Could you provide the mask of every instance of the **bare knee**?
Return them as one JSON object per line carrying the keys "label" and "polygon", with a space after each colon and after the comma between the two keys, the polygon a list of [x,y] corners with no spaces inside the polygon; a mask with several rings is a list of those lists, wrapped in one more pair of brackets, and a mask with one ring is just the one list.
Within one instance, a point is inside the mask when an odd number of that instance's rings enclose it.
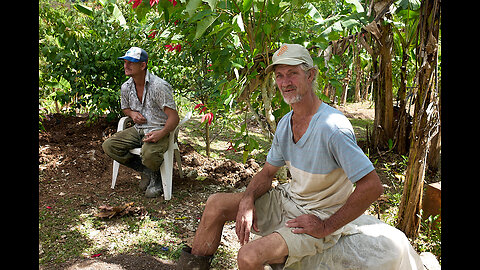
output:
{"label": "bare knee", "polygon": [[286,243],[281,235],[277,233],[272,233],[272,234],[262,237],[259,239],[250,242],[243,246],[239,251],[237,258],[238,265],[240,270],[249,269],[263,269],[264,264],[279,264],[284,263],[288,255],[288,248]]}
{"label": "bare knee", "polygon": [[234,208],[233,210],[229,203],[227,203],[228,197],[231,194],[223,193],[217,193],[209,196],[206,203],[204,212],[203,216],[211,219],[220,220],[224,222],[232,220],[232,213],[237,211]]}
{"label": "bare knee", "polygon": [[207,198],[205,209],[211,211],[219,210],[218,208],[219,206],[220,208],[223,195],[222,193],[216,193],[211,195]]}
{"label": "bare knee", "polygon": [[247,269],[263,269],[264,262],[260,256],[259,252],[258,252],[247,244],[242,247],[239,251],[237,256],[237,260],[238,268],[242,270]]}

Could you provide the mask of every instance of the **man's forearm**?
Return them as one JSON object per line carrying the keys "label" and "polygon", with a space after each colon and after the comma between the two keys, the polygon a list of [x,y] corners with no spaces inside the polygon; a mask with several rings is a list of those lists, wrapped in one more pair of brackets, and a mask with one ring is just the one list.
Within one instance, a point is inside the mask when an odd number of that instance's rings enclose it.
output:
{"label": "man's forearm", "polygon": [[161,129],[165,131],[166,135],[167,134],[174,130],[177,126],[179,122],[179,117],[175,110],[175,113],[169,113],[169,114],[163,129]]}
{"label": "man's forearm", "polygon": [[134,111],[129,108],[124,108],[126,109],[122,109],[122,112],[126,115],[130,117],[136,124],[143,124],[147,122],[147,121],[144,116],[140,113],[136,111]]}
{"label": "man's forearm", "polygon": [[355,219],[364,213],[369,207],[383,192],[383,187],[375,170],[374,170],[358,181],[357,181],[355,190],[354,191],[347,200],[345,204],[335,213],[327,219],[325,221],[325,228],[327,231],[327,235],[332,233]]}
{"label": "man's forearm", "polygon": [[267,162],[260,172],[255,175],[250,182],[244,194],[244,198],[250,198],[255,200],[270,190],[272,183],[273,177],[279,168],[272,165]]}
{"label": "man's forearm", "polygon": [[249,241],[250,229],[253,225],[254,230],[258,231],[256,223],[255,207],[254,204],[256,199],[270,190],[273,177],[278,169],[278,168],[266,162],[262,170],[253,177],[243,195],[238,207],[236,222],[236,233],[239,239],[241,246]]}
{"label": "man's forearm", "polygon": [[163,128],[161,129],[155,130],[146,134],[143,140],[145,142],[152,142],[154,143],[166,136],[172,131],[176,128],[179,122],[179,117],[177,111],[169,108],[167,107],[166,106],[164,111],[167,115],[167,119],[165,124]]}
{"label": "man's forearm", "polygon": [[127,116],[131,117],[130,113],[133,111],[129,108],[125,108],[127,109],[122,109],[122,112]]}
{"label": "man's forearm", "polygon": [[372,171],[361,179],[357,181],[355,190],[349,197],[344,205],[330,217],[324,220],[323,220],[312,214],[306,214],[287,221],[285,226],[292,228],[292,233],[305,233],[317,238],[322,238],[333,233],[343,226],[347,224],[363,214],[366,209],[378,198],[383,191],[383,188],[376,172]]}

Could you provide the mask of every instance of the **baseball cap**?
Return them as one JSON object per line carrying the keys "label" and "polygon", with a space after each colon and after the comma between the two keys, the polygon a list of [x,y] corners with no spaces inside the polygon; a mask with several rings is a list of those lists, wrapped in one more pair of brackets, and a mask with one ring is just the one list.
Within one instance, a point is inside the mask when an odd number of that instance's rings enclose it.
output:
{"label": "baseball cap", "polygon": [[117,58],[127,60],[131,62],[147,62],[148,60],[148,55],[146,51],[138,47],[131,47],[125,54],[124,56],[120,57]]}
{"label": "baseball cap", "polygon": [[274,66],[279,64],[294,65],[298,65],[304,63],[308,64],[310,67],[314,67],[313,60],[308,51],[304,46],[297,44],[283,44],[274,54],[272,58],[272,63],[266,68],[265,73],[272,71]]}

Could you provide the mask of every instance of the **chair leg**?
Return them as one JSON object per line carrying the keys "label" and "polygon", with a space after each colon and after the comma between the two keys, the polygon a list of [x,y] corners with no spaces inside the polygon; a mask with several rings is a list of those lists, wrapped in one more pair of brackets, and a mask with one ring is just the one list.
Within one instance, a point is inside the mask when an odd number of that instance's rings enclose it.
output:
{"label": "chair leg", "polygon": [[162,183],[163,187],[164,195],[165,200],[170,200],[172,196],[172,184],[173,162],[173,149],[168,149],[164,154],[164,160],[161,166],[160,167],[160,171],[162,179]]}
{"label": "chair leg", "polygon": [[180,153],[178,149],[175,149],[174,152],[175,161],[176,161],[179,172],[179,175],[183,180],[184,176],[181,164],[181,160]]}
{"label": "chair leg", "polygon": [[111,188],[114,189],[116,182],[116,181],[118,174],[119,165],[120,165],[117,161],[113,161],[113,166],[112,181]]}

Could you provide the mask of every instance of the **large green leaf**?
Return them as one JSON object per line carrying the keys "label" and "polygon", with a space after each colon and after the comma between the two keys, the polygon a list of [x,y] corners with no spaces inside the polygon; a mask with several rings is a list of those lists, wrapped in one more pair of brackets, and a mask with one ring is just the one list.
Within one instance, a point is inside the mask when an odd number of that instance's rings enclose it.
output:
{"label": "large green leaf", "polygon": [[307,5],[308,14],[312,19],[318,23],[322,23],[323,21],[323,19],[321,15],[318,10],[317,10],[313,4],[309,3]]}
{"label": "large green leaf", "polygon": [[82,13],[91,17],[92,17],[93,13],[92,7],[91,9],[90,7],[80,4],[76,4],[74,5],[75,9],[76,9]]}
{"label": "large green leaf", "polygon": [[354,5],[356,9],[357,13],[365,12],[364,11],[364,9],[359,0],[346,0],[346,2]]}
{"label": "large green leaf", "polygon": [[420,7],[421,3],[421,1],[419,0],[397,0],[395,4],[401,9],[407,9],[416,10]]}
{"label": "large green leaf", "polygon": [[112,17],[122,26],[126,25],[126,21],[121,11],[117,5],[115,4],[112,6],[114,7],[113,10]]}
{"label": "large green leaf", "polygon": [[253,1],[254,0],[243,0],[242,8],[243,12],[245,12],[249,11],[252,5]]}
{"label": "large green leaf", "polygon": [[268,1],[267,6],[267,12],[269,16],[278,16],[280,11],[280,6],[272,2]]}
{"label": "large green leaf", "polygon": [[206,0],[208,3],[212,11],[214,11],[215,8],[217,4],[217,0]]}
{"label": "large green leaf", "polygon": [[352,18],[348,18],[340,21],[341,24],[344,28],[351,29],[356,26],[362,26],[362,24],[357,20]]}
{"label": "large green leaf", "polygon": [[194,40],[195,40],[201,37],[206,30],[219,16],[215,17],[216,16],[209,16],[197,22],[196,32]]}
{"label": "large green leaf", "polygon": [[203,0],[190,0],[187,4],[186,6],[186,10],[190,17],[191,17],[195,14],[195,10],[198,8],[202,1]]}
{"label": "large green leaf", "polygon": [[270,35],[272,32],[272,25],[270,24],[263,24],[262,27],[263,30],[266,35]]}
{"label": "large green leaf", "polygon": [[139,6],[134,9],[135,12],[139,21],[142,22],[144,22],[146,17],[146,15],[151,8],[149,3],[147,2],[149,1],[143,1]]}

